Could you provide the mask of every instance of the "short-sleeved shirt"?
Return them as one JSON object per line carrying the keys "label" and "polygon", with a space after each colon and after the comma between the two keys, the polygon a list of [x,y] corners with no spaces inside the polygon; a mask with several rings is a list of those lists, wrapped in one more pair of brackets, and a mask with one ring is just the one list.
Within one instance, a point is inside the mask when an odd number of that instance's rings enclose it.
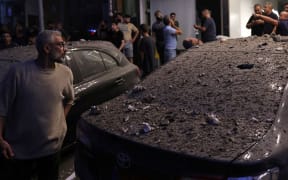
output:
{"label": "short-sleeved shirt", "polygon": [[124,36],[122,31],[110,31],[109,36],[109,41],[113,43],[117,48],[121,48],[120,47],[122,43],[122,40],[124,40]]}
{"label": "short-sleeved shirt", "polygon": [[216,39],[216,26],[215,22],[213,18],[209,18],[205,19],[202,26],[206,28],[206,31],[204,31],[201,33],[202,41],[205,42],[215,41]]}
{"label": "short-sleeved shirt", "polygon": [[176,49],[177,47],[177,40],[176,29],[172,28],[169,24],[168,26],[165,26],[163,31],[164,39],[165,49]]}
{"label": "short-sleeved shirt", "polygon": [[157,21],[153,23],[152,28],[152,32],[154,32],[156,37],[156,42],[159,43],[163,42],[164,41],[164,37],[163,32],[165,26],[163,22],[161,21]]}
{"label": "short-sleeved shirt", "polygon": [[279,20],[278,26],[277,29],[277,34],[279,34],[283,36],[288,36],[288,20]]}
{"label": "short-sleeved shirt", "polygon": [[31,159],[46,156],[55,153],[60,150],[66,133],[67,128],[64,111],[64,104],[72,104],[74,99],[73,82],[73,76],[71,70],[66,66],[61,64],[55,63],[55,68],[50,70],[42,69],[38,67],[34,61],[27,61],[29,62],[20,63],[15,65],[11,68],[2,82],[0,98],[0,116],[6,117],[4,133],[4,137],[11,146],[15,154],[15,159]]}
{"label": "short-sleeved shirt", "polygon": [[[274,26],[274,25],[268,22],[264,22],[264,25],[263,34],[271,34],[273,32]],[[273,19],[278,20],[278,16],[274,13],[272,11],[272,13],[268,15],[266,14],[262,14]]]}
{"label": "short-sleeved shirt", "polygon": [[[254,35],[261,36],[263,35],[264,25],[265,24],[260,24],[256,25],[253,25],[251,28],[251,33],[252,37]],[[247,24],[252,23],[252,21],[254,21],[260,18],[255,18],[253,14],[248,21]]]}
{"label": "short-sleeved shirt", "polygon": [[132,32],[138,32],[138,30],[136,26],[131,23],[125,24],[127,23],[119,23],[118,25],[120,30],[123,32],[125,42],[126,41],[131,41],[132,39]]}

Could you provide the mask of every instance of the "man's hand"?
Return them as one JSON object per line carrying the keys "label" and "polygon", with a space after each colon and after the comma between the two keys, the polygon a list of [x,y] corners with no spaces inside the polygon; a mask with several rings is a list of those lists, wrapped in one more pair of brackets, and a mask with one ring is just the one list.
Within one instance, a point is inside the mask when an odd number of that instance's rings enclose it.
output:
{"label": "man's hand", "polygon": [[195,24],[194,27],[195,29],[199,29],[200,26]]}
{"label": "man's hand", "polygon": [[7,159],[11,159],[15,155],[11,147],[8,142],[3,139],[1,140],[0,141],[0,148],[4,157]]}
{"label": "man's hand", "polygon": [[175,27],[175,22],[171,19],[170,18],[171,27]]}
{"label": "man's hand", "polygon": [[256,13],[252,15],[256,18],[260,18],[261,16],[261,14],[256,14]]}

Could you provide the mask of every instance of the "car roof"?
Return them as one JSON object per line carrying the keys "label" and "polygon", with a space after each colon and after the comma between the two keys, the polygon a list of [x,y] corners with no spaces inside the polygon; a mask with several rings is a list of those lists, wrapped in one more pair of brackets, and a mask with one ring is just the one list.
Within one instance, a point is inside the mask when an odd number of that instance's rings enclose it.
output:
{"label": "car roof", "polygon": [[[21,62],[36,59],[37,57],[37,51],[35,46],[19,46],[17,47],[0,50],[0,82],[1,82],[4,75],[8,70],[10,65],[15,62]],[[127,64],[128,61],[123,58],[124,56],[120,54],[118,49],[111,43],[106,41],[75,41],[71,42],[68,42],[66,47],[69,52],[70,50],[75,51],[81,49],[96,49],[108,53],[114,57],[117,58],[120,64],[123,65]],[[116,57],[121,56],[118,58]]]}
{"label": "car roof", "polygon": [[[0,50],[0,61],[5,60],[19,61],[35,59],[37,56],[36,46],[20,46],[18,47],[11,48]],[[100,50],[111,52],[115,52],[118,53],[118,51],[116,47],[111,43],[106,41],[75,41],[71,42],[67,42],[67,48],[68,50],[81,49],[85,49],[96,48]]]}
{"label": "car roof", "polygon": [[[141,143],[163,149],[201,157],[225,160],[233,160],[251,147],[265,135],[275,121],[276,115],[287,80],[287,63],[288,55],[285,50],[286,44],[275,42],[269,37],[250,37],[248,38],[232,39],[225,41],[217,41],[205,44],[197,48],[190,49],[156,71],[145,79],[132,91],[103,104],[99,108],[104,110],[99,116],[86,118],[90,123],[110,133]],[[149,132],[141,134],[144,130]]]}

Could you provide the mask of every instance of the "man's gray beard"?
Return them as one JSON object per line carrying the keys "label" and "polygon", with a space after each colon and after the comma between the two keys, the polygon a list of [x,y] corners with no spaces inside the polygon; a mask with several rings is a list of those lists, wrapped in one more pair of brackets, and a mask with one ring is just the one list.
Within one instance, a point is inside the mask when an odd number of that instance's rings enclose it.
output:
{"label": "man's gray beard", "polygon": [[53,51],[50,55],[50,59],[55,62],[59,63],[63,63],[65,58],[65,55],[61,56],[60,53],[53,53]]}

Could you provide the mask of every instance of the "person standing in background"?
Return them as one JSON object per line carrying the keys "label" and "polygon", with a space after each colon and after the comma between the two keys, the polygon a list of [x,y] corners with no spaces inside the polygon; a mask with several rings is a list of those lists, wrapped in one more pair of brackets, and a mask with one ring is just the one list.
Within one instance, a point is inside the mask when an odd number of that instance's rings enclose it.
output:
{"label": "person standing in background", "polygon": [[18,44],[13,41],[12,36],[10,32],[6,31],[7,32],[3,32],[0,36],[0,49],[12,48],[18,46]]}
{"label": "person standing in background", "polygon": [[155,39],[157,51],[159,55],[160,60],[160,64],[163,65],[164,63],[164,39],[163,30],[165,26],[163,22],[163,16],[160,10],[158,10],[154,13],[156,21],[153,23],[152,28],[152,37]]}
{"label": "person standing in background", "polygon": [[[133,51],[133,46],[139,34],[139,31],[135,25],[130,22],[131,20],[131,16],[129,15],[125,15],[124,18],[123,23],[120,23],[118,24],[120,29],[123,33],[124,35],[125,45],[123,51],[128,60],[132,63],[133,63],[134,52]],[[133,32],[133,37],[132,35]]]}
{"label": "person standing in background", "polygon": [[176,19],[176,14],[177,13],[174,12],[170,13],[170,17],[171,19],[174,23],[176,27],[180,27],[179,21],[177,20]]}
{"label": "person standing in background", "polygon": [[288,36],[288,12],[284,11],[283,10],[280,14],[280,16],[279,20],[276,20],[271,18],[267,16],[264,16],[260,14],[255,14],[256,17],[261,19],[268,23],[269,23],[275,26],[276,28],[276,34],[278,34],[282,36]]}
{"label": "person standing in background", "polygon": [[110,38],[108,38],[110,42],[111,42],[121,51],[122,51],[125,45],[124,36],[122,30],[121,32],[118,26],[119,22],[117,21],[114,22],[112,22],[110,34],[109,32],[108,37]]}
{"label": "person standing in background", "polygon": [[108,31],[109,31],[107,23],[105,20],[102,20],[99,25],[97,29],[96,35],[97,33],[97,40],[101,40],[105,41],[108,40]]}
{"label": "person standing in background", "polygon": [[[255,17],[255,15],[253,14],[248,21],[246,25],[246,28],[251,29],[251,33],[252,37],[254,35],[261,36],[263,35],[264,25],[264,21],[262,19]],[[254,13],[257,14],[261,15],[262,13],[262,6],[259,4],[255,4],[254,7]]]}
{"label": "person standing in background", "polygon": [[165,16],[163,20],[163,21],[165,25],[163,32],[164,36],[164,42],[165,46],[164,53],[164,63],[166,63],[176,57],[177,53],[176,51],[177,47],[177,35],[181,35],[182,34],[182,30],[180,28],[176,27],[174,23],[170,18],[169,16]]}
{"label": "person standing in background", "polygon": [[194,25],[194,28],[200,31],[201,32],[201,36],[202,40],[204,43],[214,41],[216,40],[216,25],[214,20],[211,16],[211,11],[207,9],[204,9],[202,12],[203,21],[202,25]]}
{"label": "person standing in background", "polygon": [[140,42],[140,46],[141,66],[143,73],[142,77],[144,77],[151,73],[154,70],[156,61],[155,58],[155,52],[156,46],[155,48],[155,43],[149,34],[149,27],[145,24],[141,24],[140,26],[140,30],[141,34],[143,37]]}
{"label": "person standing in background", "polygon": [[288,12],[288,2],[287,2],[285,3],[284,3],[283,7],[283,11],[284,11]]}
{"label": "person standing in background", "polygon": [[[176,27],[180,28],[180,25],[178,20],[176,20],[176,14],[177,13],[173,12],[171,13],[170,14],[170,18],[173,22]],[[176,36],[177,41],[178,39],[178,37]]]}
{"label": "person standing in background", "polygon": [[[264,11],[263,15],[273,19],[276,20],[278,20],[278,16],[273,12],[273,6],[271,2],[267,2],[264,6]],[[272,24],[268,22],[264,22],[264,25],[263,34],[268,34],[275,33],[277,27]]]}

